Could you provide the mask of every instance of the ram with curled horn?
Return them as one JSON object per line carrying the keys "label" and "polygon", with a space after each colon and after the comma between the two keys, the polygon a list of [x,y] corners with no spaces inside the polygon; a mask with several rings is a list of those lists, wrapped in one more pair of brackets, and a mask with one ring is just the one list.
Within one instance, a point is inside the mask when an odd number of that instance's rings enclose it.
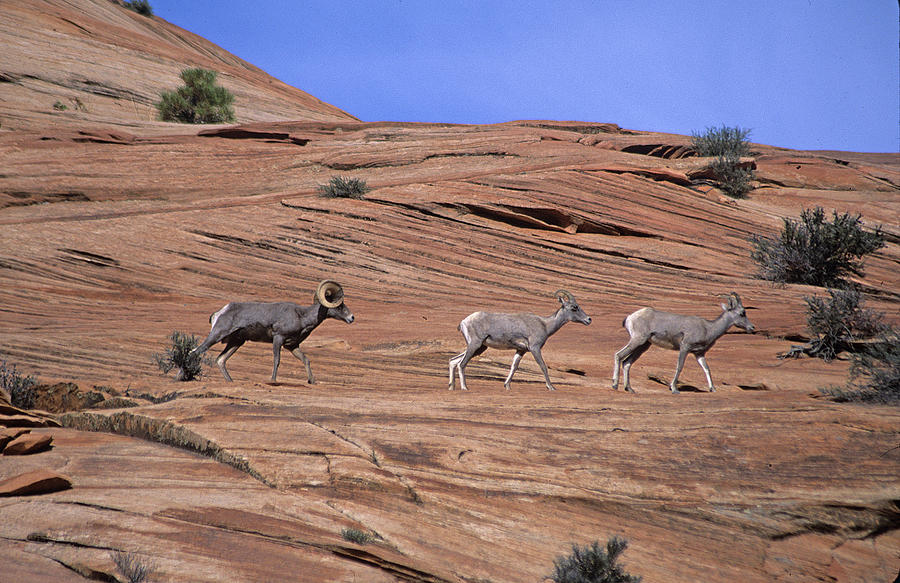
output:
{"label": "ram with curled horn", "polygon": [[625,390],[633,393],[630,383],[630,369],[634,362],[653,345],[679,352],[675,373],[670,384],[671,393],[678,393],[677,381],[688,354],[694,354],[705,374],[710,392],[715,390],[709,367],[705,357],[706,353],[723,334],[733,325],[753,333],[755,328],[748,318],[740,297],[735,291],[727,295],[728,304],[721,304],[722,314],[713,321],[699,317],[669,313],[646,307],[632,313],[624,319],[623,324],[630,336],[629,342],[615,354],[612,388],[618,389],[620,367],[624,375]]}
{"label": "ram with curled horn", "polygon": [[233,381],[225,366],[227,361],[246,341],[272,343],[274,361],[271,381],[276,382],[282,347],[286,348],[305,365],[309,384],[315,383],[309,359],[300,349],[300,345],[317,326],[329,318],[341,320],[349,324],[354,321],[354,316],[344,302],[343,288],[336,282],[327,280],[320,283],[315,293],[312,306],[303,306],[289,302],[266,303],[260,302],[235,302],[229,303],[210,316],[211,330],[207,338],[192,353],[201,354],[217,343],[224,342],[226,346],[216,359],[216,364],[227,381]]}
{"label": "ram with curled horn", "polygon": [[591,319],[578,305],[573,295],[566,290],[559,290],[554,294],[562,306],[552,316],[544,317],[528,313],[502,313],[476,312],[468,316],[461,321],[458,328],[466,340],[467,346],[465,350],[449,360],[449,389],[454,389],[455,373],[459,373],[460,389],[467,390],[464,368],[472,358],[484,352],[488,348],[507,349],[516,350],[509,373],[504,383],[505,389],[510,390],[510,382],[524,354],[530,352],[541,369],[549,390],[556,390],[550,380],[547,367],[542,357],[541,350],[548,338],[556,332],[566,323],[572,321],[587,325],[591,324]]}

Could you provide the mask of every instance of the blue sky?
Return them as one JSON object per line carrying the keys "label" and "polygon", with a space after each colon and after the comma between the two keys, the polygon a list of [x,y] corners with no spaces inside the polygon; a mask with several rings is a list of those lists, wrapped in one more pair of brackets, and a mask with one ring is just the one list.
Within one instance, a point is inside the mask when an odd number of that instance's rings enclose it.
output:
{"label": "blue sky", "polygon": [[279,79],[367,121],[496,123],[520,119],[572,120],[615,123],[630,129],[687,134],[723,124],[751,129],[751,141],[790,148],[885,152],[900,152],[900,10],[895,0],[664,0],[531,1],[527,0],[330,0],[312,1],[150,0],[156,15],[210,40]]}

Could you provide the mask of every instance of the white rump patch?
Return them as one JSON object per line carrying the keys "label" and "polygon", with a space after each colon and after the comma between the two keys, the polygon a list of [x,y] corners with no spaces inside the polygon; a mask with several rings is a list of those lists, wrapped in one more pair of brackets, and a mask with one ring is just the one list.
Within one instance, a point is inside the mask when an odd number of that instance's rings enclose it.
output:
{"label": "white rump patch", "polygon": [[214,329],[217,321],[220,316],[231,306],[231,302],[216,312],[210,317],[211,329]]}

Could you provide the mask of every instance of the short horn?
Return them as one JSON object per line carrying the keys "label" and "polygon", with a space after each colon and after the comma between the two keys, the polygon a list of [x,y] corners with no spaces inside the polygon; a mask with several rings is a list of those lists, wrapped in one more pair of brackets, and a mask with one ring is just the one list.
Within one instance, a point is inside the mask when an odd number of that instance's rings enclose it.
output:
{"label": "short horn", "polygon": [[557,299],[562,303],[574,303],[575,299],[573,295],[569,292],[563,289],[559,289],[554,294]]}
{"label": "short horn", "polygon": [[735,292],[730,292],[729,296],[730,298],[731,303],[735,306],[742,306],[742,301],[739,295]]}
{"label": "short horn", "polygon": [[319,285],[315,294],[315,300],[323,306],[327,308],[335,308],[339,306],[343,303],[343,289],[337,282],[329,280],[324,280]]}

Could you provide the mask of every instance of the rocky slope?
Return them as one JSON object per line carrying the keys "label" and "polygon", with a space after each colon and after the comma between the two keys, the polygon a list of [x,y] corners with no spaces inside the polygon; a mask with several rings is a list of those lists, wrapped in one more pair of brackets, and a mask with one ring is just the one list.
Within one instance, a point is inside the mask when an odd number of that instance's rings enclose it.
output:
{"label": "rocky slope", "polygon": [[[647,581],[891,581],[900,567],[898,409],[833,403],[819,397],[818,387],[846,381],[847,361],[777,360],[804,329],[804,297],[824,290],[802,286],[776,287],[754,278],[748,237],[778,232],[782,218],[814,205],[862,213],[868,225],[883,224],[889,244],[869,259],[863,285],[869,306],[896,319],[900,302],[900,156],[804,152],[754,145],[755,189],[747,200],[729,200],[703,181],[706,161],[690,155],[687,137],[626,130],[612,124],[536,121],[484,126],[359,122],[157,18],[149,20],[104,1],[0,4],[1,38],[28,59],[0,55],[0,206],[0,357],[49,384],[64,380],[39,407],[81,409],[56,416],[62,427],[33,427],[32,435],[52,434],[52,450],[28,456],[0,456],[0,481],[38,469],[63,473],[73,488],[46,495],[0,498],[0,571],[14,580],[118,579],[111,552],[126,551],[155,566],[154,581],[234,580],[540,582],[568,547],[619,534],[629,539],[625,568]],[[178,383],[160,375],[152,359],[173,329],[205,336],[209,314],[234,299],[310,301],[315,284],[325,277],[341,280],[356,323],[325,322],[304,345],[320,383],[307,386],[302,364],[285,354],[277,383],[269,383],[271,349],[248,344],[229,362],[234,384],[212,372],[200,382]],[[632,368],[635,396],[609,389],[613,354],[628,339],[620,320],[643,305],[714,318],[721,293],[740,292],[758,334],[727,333],[708,356],[719,391],[706,394],[702,370],[689,360],[681,396],[667,392],[676,354],[652,349]],[[476,309],[552,313],[556,288],[568,288],[594,320],[588,328],[569,323],[543,350],[558,392],[547,392],[536,364],[527,356],[508,393],[501,386],[512,354],[489,351],[469,366],[470,392],[447,391],[447,360],[464,346],[456,323]],[[161,78],[173,81],[185,63],[214,67],[237,96],[238,127],[194,128],[148,120]],[[123,96],[75,93],[90,111],[54,111],[50,105],[79,91],[65,72],[90,59],[105,66],[82,69],[83,85],[116,87],[136,94],[137,114],[124,115]],[[363,200],[321,199],[315,189],[334,175],[359,177],[374,189]],[[374,541],[361,545],[342,538],[344,528],[368,532]],[[140,51],[122,44],[141,33]]]}
{"label": "rocky slope", "polygon": [[145,17],[111,0],[30,0],[26,2],[4,2],[0,7],[0,37],[4,42],[0,57],[0,129],[41,131],[45,127],[81,129],[85,125],[112,127],[166,127],[154,122],[160,93],[181,86],[180,72],[187,67],[201,67],[217,71],[219,83],[234,93],[238,122],[296,119],[327,121],[356,119],[350,115],[276,79],[206,40],[156,17]]}

